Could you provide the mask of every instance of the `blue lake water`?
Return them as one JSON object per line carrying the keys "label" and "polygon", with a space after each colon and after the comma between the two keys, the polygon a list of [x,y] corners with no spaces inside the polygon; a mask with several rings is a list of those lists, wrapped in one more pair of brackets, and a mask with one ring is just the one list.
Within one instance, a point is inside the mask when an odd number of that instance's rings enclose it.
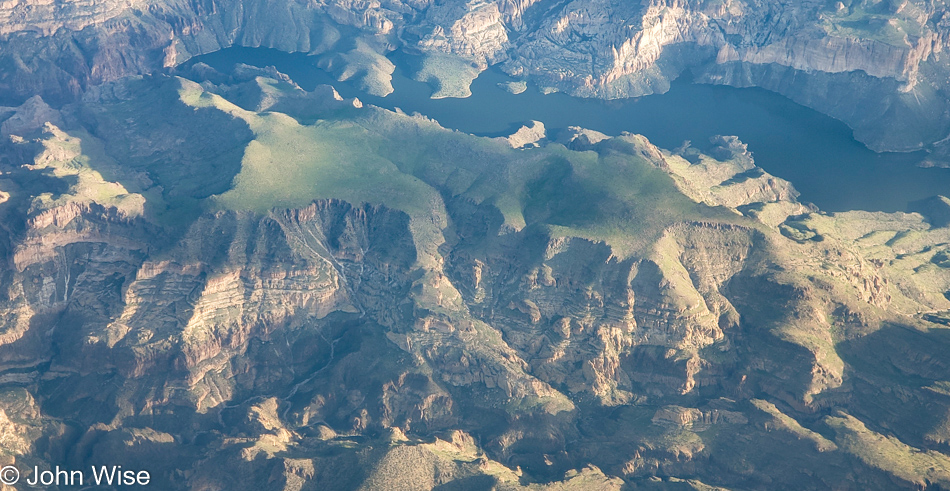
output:
{"label": "blue lake water", "polygon": [[409,79],[398,67],[393,79],[394,92],[385,98],[368,95],[347,82],[339,82],[315,66],[313,57],[260,48],[231,48],[194,58],[187,63],[203,62],[226,72],[236,63],[275,67],[307,90],[319,84],[331,84],[345,97],[357,97],[365,103],[408,112],[419,112],[436,120],[445,127],[479,135],[494,136],[511,132],[523,123],[534,119],[544,123],[550,134],[569,126],[582,126],[614,136],[625,131],[642,134],[659,147],[674,149],[688,139],[700,150],[713,135],[735,135],[748,144],[757,164],[768,172],[791,181],[801,193],[801,201],[812,202],[825,211],[865,210],[872,211],[906,211],[910,202],[941,194],[950,195],[950,169],[917,167],[926,153],[875,153],[853,138],[852,131],[843,123],[764,89],[705,85],[692,83],[684,77],[674,82],[667,93],[637,98],[607,101],[572,97],[561,93],[545,94],[530,86],[525,93],[514,95],[499,87],[497,83],[512,80],[496,69],[483,72],[472,85],[472,96],[464,99],[430,99],[431,86]]}

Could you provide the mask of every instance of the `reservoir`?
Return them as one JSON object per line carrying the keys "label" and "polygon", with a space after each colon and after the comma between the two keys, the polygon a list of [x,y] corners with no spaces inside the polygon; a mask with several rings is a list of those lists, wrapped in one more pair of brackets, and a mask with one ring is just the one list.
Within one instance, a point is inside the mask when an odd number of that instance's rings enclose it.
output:
{"label": "reservoir", "polygon": [[543,121],[549,135],[569,126],[581,126],[613,136],[625,131],[644,135],[653,143],[665,149],[677,148],[688,140],[701,151],[713,135],[735,135],[748,145],[757,165],[774,175],[791,181],[801,194],[800,201],[813,203],[825,211],[907,211],[908,203],[940,194],[950,196],[950,169],[917,167],[926,153],[875,153],[853,138],[852,131],[845,124],[764,89],[693,84],[686,76],[673,82],[668,93],[612,101],[578,98],[559,93],[543,94],[529,84],[528,90],[515,96],[497,85],[512,80],[498,69],[488,69],[473,82],[469,98],[430,99],[431,86],[408,78],[398,62],[393,78],[394,93],[386,97],[370,96],[346,82],[339,82],[315,65],[314,57],[262,48],[230,48],[191,59],[186,65],[203,62],[221,71],[229,71],[236,63],[275,68],[291,77],[299,86],[310,91],[318,84],[332,84],[343,97],[358,97],[361,101],[389,109],[399,108],[408,113],[418,112],[438,121],[442,126],[478,135],[496,136],[510,133],[529,120]]}

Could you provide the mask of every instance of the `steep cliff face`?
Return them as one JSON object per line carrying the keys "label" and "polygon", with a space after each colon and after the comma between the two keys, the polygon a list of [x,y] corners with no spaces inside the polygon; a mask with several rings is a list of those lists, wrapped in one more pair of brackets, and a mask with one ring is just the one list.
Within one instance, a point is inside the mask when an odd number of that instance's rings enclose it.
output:
{"label": "steep cliff face", "polygon": [[[577,1],[564,5],[556,15],[548,15],[535,30],[525,34],[528,39],[518,49],[527,51],[522,60],[515,56],[527,70],[548,72],[531,65],[544,59],[557,59],[566,61],[558,72],[549,74],[563,80],[577,79],[565,88],[581,87],[592,92],[608,90],[613,82],[651,67],[660,60],[667,45],[689,43],[712,48],[716,63],[741,62],[756,65],[779,64],[796,70],[832,73],[862,71],[876,78],[893,78],[907,83],[907,91],[916,84],[920,64],[942,48],[941,35],[933,6],[926,4],[907,4],[895,12],[888,12],[881,6],[854,4],[833,10],[818,4],[751,2],[706,3],[702,2],[653,3],[648,5]],[[567,57],[557,55],[561,51],[586,53],[590,63],[571,66]],[[888,28],[877,31],[875,21],[886,23],[888,13],[900,21],[891,21]],[[547,52],[545,57],[537,56],[539,51]],[[911,24],[899,27],[900,22]],[[635,83],[630,90],[636,92]]]}
{"label": "steep cliff face", "polygon": [[707,485],[765,489],[779,481],[810,489],[903,486],[945,482],[947,417],[942,411],[950,373],[942,359],[949,301],[946,199],[930,201],[921,214],[823,213],[798,203],[792,184],[761,171],[739,139],[718,136],[705,154],[689,147],[667,152],[638,135],[606,136],[578,128],[528,146],[445,130],[432,120],[345,101],[329,86],[306,93],[281,74],[239,68],[198,82],[165,76],[124,79],[87,92],[82,102],[57,110],[35,98],[4,114],[0,168],[0,426],[4,459],[24,468],[118,463],[150,469],[163,487],[192,489],[284,486],[288,489],[471,486],[619,489],[623,485]]}
{"label": "steep cliff face", "polygon": [[389,1],[381,3],[338,1],[301,3],[248,0],[221,2],[142,1],[138,2],[45,2],[11,1],[0,5],[0,89],[5,103],[17,103],[37,93],[56,105],[78,98],[85,88],[128,75],[162,71],[194,56],[232,46],[262,46],[307,53],[340,80],[352,80],[373,95],[392,93],[391,76],[395,67],[386,55],[396,49],[423,53],[421,67],[414,68],[416,79],[432,82],[437,97],[465,97],[472,80],[490,64],[500,64],[509,74],[530,80],[544,90],[558,90],[585,97],[629,97],[667,91],[670,81],[689,68],[700,82],[765,87],[837,118],[854,127],[857,137],[874,149],[903,151],[926,148],[950,134],[946,103],[948,66],[943,49],[950,35],[950,22],[941,6],[926,0],[896,4],[871,1],[829,4],[755,0],[722,2],[682,1],[635,3],[600,0],[575,0],[554,5],[531,1],[463,2]]}
{"label": "steep cliff face", "polygon": [[[511,73],[531,77],[541,85],[587,97],[627,97],[666,91],[670,80],[688,67],[701,82],[765,87],[844,121],[855,129],[857,138],[877,150],[910,150],[925,147],[945,137],[950,128],[944,116],[947,90],[942,74],[946,72],[943,50],[946,29],[941,8],[925,2],[907,3],[893,9],[882,4],[859,3],[831,5],[773,2],[666,2],[646,4],[575,1],[546,14],[539,24],[519,37],[504,68]],[[882,117],[900,124],[881,125]]]}
{"label": "steep cliff face", "polygon": [[[1,87],[10,99],[24,94],[37,93],[58,104],[77,98],[86,87],[133,74],[151,73],[172,66],[193,56],[231,46],[266,46],[288,51],[324,53],[338,57],[336,63],[363,69],[367,58],[382,58],[392,40],[393,19],[424,5],[407,5],[400,2],[385,5],[284,3],[276,6],[269,3],[168,2],[112,3],[88,2],[51,2],[35,6],[30,2],[9,2],[0,9],[0,18],[7,17],[2,35],[5,49],[0,61],[4,74]],[[361,29],[364,38],[342,37],[341,30]]]}

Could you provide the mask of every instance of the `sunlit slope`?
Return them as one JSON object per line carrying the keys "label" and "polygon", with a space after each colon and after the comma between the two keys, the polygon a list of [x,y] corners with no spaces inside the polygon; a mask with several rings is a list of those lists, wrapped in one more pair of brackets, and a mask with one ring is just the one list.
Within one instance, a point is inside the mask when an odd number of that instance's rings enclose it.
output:
{"label": "sunlit slope", "polygon": [[[277,484],[293,489],[460,486],[585,488],[724,488],[874,489],[946,484],[950,435],[948,337],[950,279],[946,199],[937,198],[913,214],[823,213],[797,201],[793,186],[756,168],[747,147],[734,137],[716,138],[705,149],[661,150],[638,135],[604,135],[576,127],[544,134],[534,124],[517,138],[484,138],[446,130],[430,119],[363,106],[324,86],[312,92],[253,74],[218,85],[167,77],[136,79],[104,87],[58,122],[26,127],[2,146],[0,251],[12,266],[0,271],[0,364],[14,386],[0,386],[0,423],[18,437],[0,445],[20,463],[41,463],[43,438],[68,448],[78,459],[140,459],[180,487],[226,489]],[[26,122],[42,108],[34,107],[17,109]]]}
{"label": "sunlit slope", "polygon": [[608,241],[621,255],[633,252],[657,237],[662,229],[677,221],[714,219],[725,221],[742,221],[734,214],[691,201],[678,189],[670,176],[648,158],[662,158],[657,149],[644,139],[633,135],[616,139],[598,151],[575,152],[560,145],[524,150],[512,148],[500,139],[482,138],[444,129],[429,119],[367,107],[350,120],[329,119],[304,125],[285,113],[247,111],[189,81],[181,80],[180,101],[196,108],[215,108],[247,123],[255,137],[247,145],[232,188],[211,198],[212,208],[266,211],[274,207],[300,207],[316,199],[333,198],[384,205],[408,213],[417,224],[423,220],[441,228],[447,224],[443,198],[463,197],[478,203],[490,203],[504,215],[506,225],[517,231],[529,225],[549,228],[553,234]]}

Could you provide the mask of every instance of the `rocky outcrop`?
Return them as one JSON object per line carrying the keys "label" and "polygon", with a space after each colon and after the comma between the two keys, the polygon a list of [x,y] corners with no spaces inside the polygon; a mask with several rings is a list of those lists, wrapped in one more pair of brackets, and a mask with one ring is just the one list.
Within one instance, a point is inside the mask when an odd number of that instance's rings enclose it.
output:
{"label": "rocky outcrop", "polygon": [[669,424],[683,426],[690,426],[694,424],[744,424],[748,423],[747,418],[741,413],[724,410],[712,410],[704,412],[696,408],[686,408],[678,406],[667,406],[658,410],[651,420],[656,424]]}
{"label": "rocky outcrop", "polygon": [[506,141],[514,148],[536,147],[540,146],[539,144],[546,136],[544,125],[538,121],[532,121],[530,126],[523,126],[514,133],[506,138]]}
{"label": "rocky outcrop", "polygon": [[[427,1],[370,3],[343,1],[265,4],[257,0],[188,3],[151,0],[139,3],[11,1],[0,7],[0,40],[6,53],[0,56],[0,86],[16,104],[37,93],[55,105],[78,98],[86,88],[127,75],[161,71],[197,55],[232,46],[262,46],[317,55],[318,63],[341,80],[350,80],[374,95],[390,94],[393,65],[385,56],[398,47],[425,54],[418,77],[434,83],[437,97],[465,97],[472,79],[490,64],[501,64],[506,72],[531,79],[540,87],[587,97],[630,97],[668,90],[669,82],[688,67],[701,82],[766,87],[850,124],[859,139],[875,150],[911,150],[928,147],[950,134],[950,121],[944,115],[947,84],[938,74],[946,70],[941,54],[950,35],[945,12],[928,0],[910,1],[893,8],[865,2],[840,6],[790,3],[777,0],[715,2],[678,0],[638,4],[601,0],[576,0],[549,7],[532,1],[460,2],[433,4]],[[902,124],[882,125],[879,120],[885,113]]]}
{"label": "rocky outcrop", "polygon": [[[800,70],[832,73],[862,71],[878,78],[895,78],[914,86],[920,63],[928,59],[933,51],[941,48],[937,33],[931,30],[917,37],[889,42],[854,29],[846,37],[827,27],[847,17],[847,13],[822,11],[818,7],[777,3],[735,2],[714,5],[701,2],[679,2],[652,4],[647,7],[577,1],[565,6],[555,15],[550,15],[519,49],[523,49],[526,55],[512,57],[528,71],[556,77],[573,90],[610,94],[609,86],[620,79],[646,70],[661,60],[666,46],[687,43],[711,47],[717,64],[739,61],[754,64],[777,64]],[[564,65],[560,75],[533,65],[543,59],[571,60],[560,53],[568,50],[589,53],[589,64]],[[921,15],[891,14],[924,25],[928,23],[928,13],[915,10]],[[928,9],[923,5],[916,5],[907,10]],[[825,22],[814,24],[813,15]],[[628,90],[637,91],[635,82]],[[649,92],[648,87],[639,90]]]}
{"label": "rocky outcrop", "polygon": [[496,63],[506,57],[506,52],[509,46],[508,29],[504,20],[505,15],[500,11],[500,6],[493,2],[470,2],[466,5],[452,4],[436,5],[427,12],[426,21],[436,24],[431,30],[419,43],[419,47],[424,50],[454,54],[474,61],[483,67],[490,63]]}
{"label": "rocky outcrop", "polygon": [[576,127],[528,146],[446,130],[432,120],[345,101],[327,85],[307,93],[276,71],[240,67],[225,75],[199,67],[203,84],[159,75],[104,84],[61,112],[33,100],[9,114],[21,114],[0,153],[0,378],[0,442],[7,463],[80,467],[113,462],[150,468],[162,488],[333,487],[522,487],[616,489],[623,485],[683,484],[676,476],[692,476],[689,484],[760,488],[791,482],[812,489],[919,486],[943,475],[948,367],[945,360],[950,233],[937,200],[918,213],[822,213],[797,203],[792,185],[758,170],[745,146],[735,137],[717,137],[707,154],[687,146],[667,152],[637,135],[608,136]]}

